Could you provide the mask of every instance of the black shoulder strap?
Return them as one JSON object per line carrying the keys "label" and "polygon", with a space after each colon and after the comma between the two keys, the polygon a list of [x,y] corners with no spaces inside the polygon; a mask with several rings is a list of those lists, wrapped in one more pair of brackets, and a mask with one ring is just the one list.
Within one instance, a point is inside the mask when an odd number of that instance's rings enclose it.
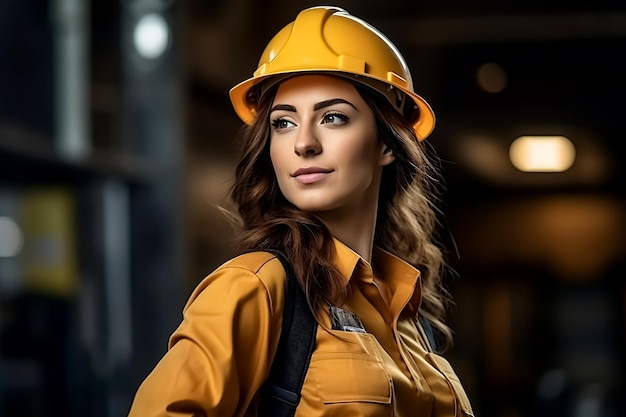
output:
{"label": "black shoulder strap", "polygon": [[268,251],[274,254],[281,262],[286,273],[286,292],[281,333],[275,356],[269,376],[260,391],[258,417],[292,417],[300,400],[300,393],[309,365],[311,356],[315,346],[315,339],[317,323],[310,309],[305,295],[295,275],[291,264],[284,253],[273,249]]}
{"label": "black shoulder strap", "polygon": [[433,327],[427,319],[419,314],[418,319],[423,328],[429,343],[434,353],[436,353],[438,349],[437,346],[437,342],[434,331]]}

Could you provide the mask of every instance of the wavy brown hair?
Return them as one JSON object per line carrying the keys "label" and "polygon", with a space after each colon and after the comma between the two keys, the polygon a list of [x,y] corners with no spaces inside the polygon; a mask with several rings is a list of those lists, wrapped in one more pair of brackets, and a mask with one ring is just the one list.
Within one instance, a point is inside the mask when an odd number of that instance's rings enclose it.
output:
{"label": "wavy brown hair", "polygon": [[[390,106],[384,97],[369,88],[353,83],[374,112],[379,138],[394,153],[395,161],[383,169],[374,243],[419,268],[421,275],[423,297],[419,313],[424,315],[438,331],[444,350],[452,344],[452,332],[444,321],[446,310],[451,300],[441,281],[444,264],[441,250],[433,240],[438,226],[436,204],[439,200],[440,176],[433,161],[434,157],[424,143],[418,141],[410,122]],[[288,201],[280,191],[270,158],[269,148],[270,128],[269,113],[278,85],[263,93],[256,105],[257,116],[254,122],[242,131],[242,153],[235,172],[235,180],[230,193],[240,219],[239,248],[244,251],[274,248],[283,251],[291,259],[295,273],[303,287],[312,310],[317,311],[329,304],[340,305],[347,295],[348,290],[340,273],[333,265],[334,249],[333,238],[325,224],[313,213],[303,212]]]}

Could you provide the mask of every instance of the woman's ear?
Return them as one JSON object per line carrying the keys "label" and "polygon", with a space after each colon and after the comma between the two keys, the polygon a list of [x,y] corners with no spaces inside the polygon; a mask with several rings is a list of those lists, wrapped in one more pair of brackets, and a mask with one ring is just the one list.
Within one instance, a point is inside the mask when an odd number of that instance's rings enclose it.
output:
{"label": "woman's ear", "polygon": [[395,160],[395,156],[392,151],[387,145],[383,145],[381,154],[379,160],[379,165],[384,166],[388,165],[394,161]]}

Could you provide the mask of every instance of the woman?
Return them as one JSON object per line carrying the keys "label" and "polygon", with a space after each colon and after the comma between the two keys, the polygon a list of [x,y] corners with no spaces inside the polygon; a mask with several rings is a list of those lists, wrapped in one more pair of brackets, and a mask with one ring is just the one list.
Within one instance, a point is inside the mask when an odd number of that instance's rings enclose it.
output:
{"label": "woman", "polygon": [[[445,347],[451,343],[451,331],[443,321],[448,297],[441,284],[442,254],[432,240],[435,225],[436,171],[428,160],[423,143],[434,127],[434,116],[428,104],[414,92],[410,75],[402,56],[384,36],[368,24],[335,7],[314,7],[304,10],[269,42],[254,76],[231,89],[231,99],[236,112],[248,126],[244,133],[244,146],[231,195],[241,220],[240,245],[243,253],[216,269],[195,289],[185,307],[183,321],[170,339],[170,349],[137,391],[129,416],[256,416],[258,391],[269,373],[280,335],[285,292],[285,270],[269,249],[279,249],[287,255],[318,323],[314,349],[295,416],[472,416],[472,409],[459,381],[447,361],[434,353],[417,318],[424,315],[436,330]],[[349,316],[351,325],[343,328],[331,311]]]}

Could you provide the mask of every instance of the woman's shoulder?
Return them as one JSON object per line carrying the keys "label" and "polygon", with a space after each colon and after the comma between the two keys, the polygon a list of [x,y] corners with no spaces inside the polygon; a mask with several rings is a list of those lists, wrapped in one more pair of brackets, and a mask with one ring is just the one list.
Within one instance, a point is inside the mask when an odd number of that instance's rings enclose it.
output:
{"label": "woman's shoulder", "polygon": [[188,301],[187,306],[198,298],[207,297],[226,292],[232,294],[256,292],[260,291],[266,293],[270,300],[282,300],[284,295],[286,274],[281,262],[273,253],[259,251],[254,251],[238,255],[226,261],[215,269],[198,284],[192,293]]}
{"label": "woman's shoulder", "polygon": [[240,332],[240,336],[251,332],[250,328],[274,329],[280,328],[280,323],[286,290],[285,280],[286,276],[279,259],[270,253],[260,252],[250,252],[233,257],[216,268],[195,287],[183,309],[184,320],[171,338],[170,346],[182,338],[201,338],[200,331],[205,334],[207,328],[218,328],[230,332]]}
{"label": "woman's shoulder", "polygon": [[266,276],[274,275],[278,272],[284,271],[282,265],[277,257],[273,254],[269,252],[259,251],[251,251],[236,256],[230,259],[217,268],[217,270],[228,268],[243,269],[257,275]]}

